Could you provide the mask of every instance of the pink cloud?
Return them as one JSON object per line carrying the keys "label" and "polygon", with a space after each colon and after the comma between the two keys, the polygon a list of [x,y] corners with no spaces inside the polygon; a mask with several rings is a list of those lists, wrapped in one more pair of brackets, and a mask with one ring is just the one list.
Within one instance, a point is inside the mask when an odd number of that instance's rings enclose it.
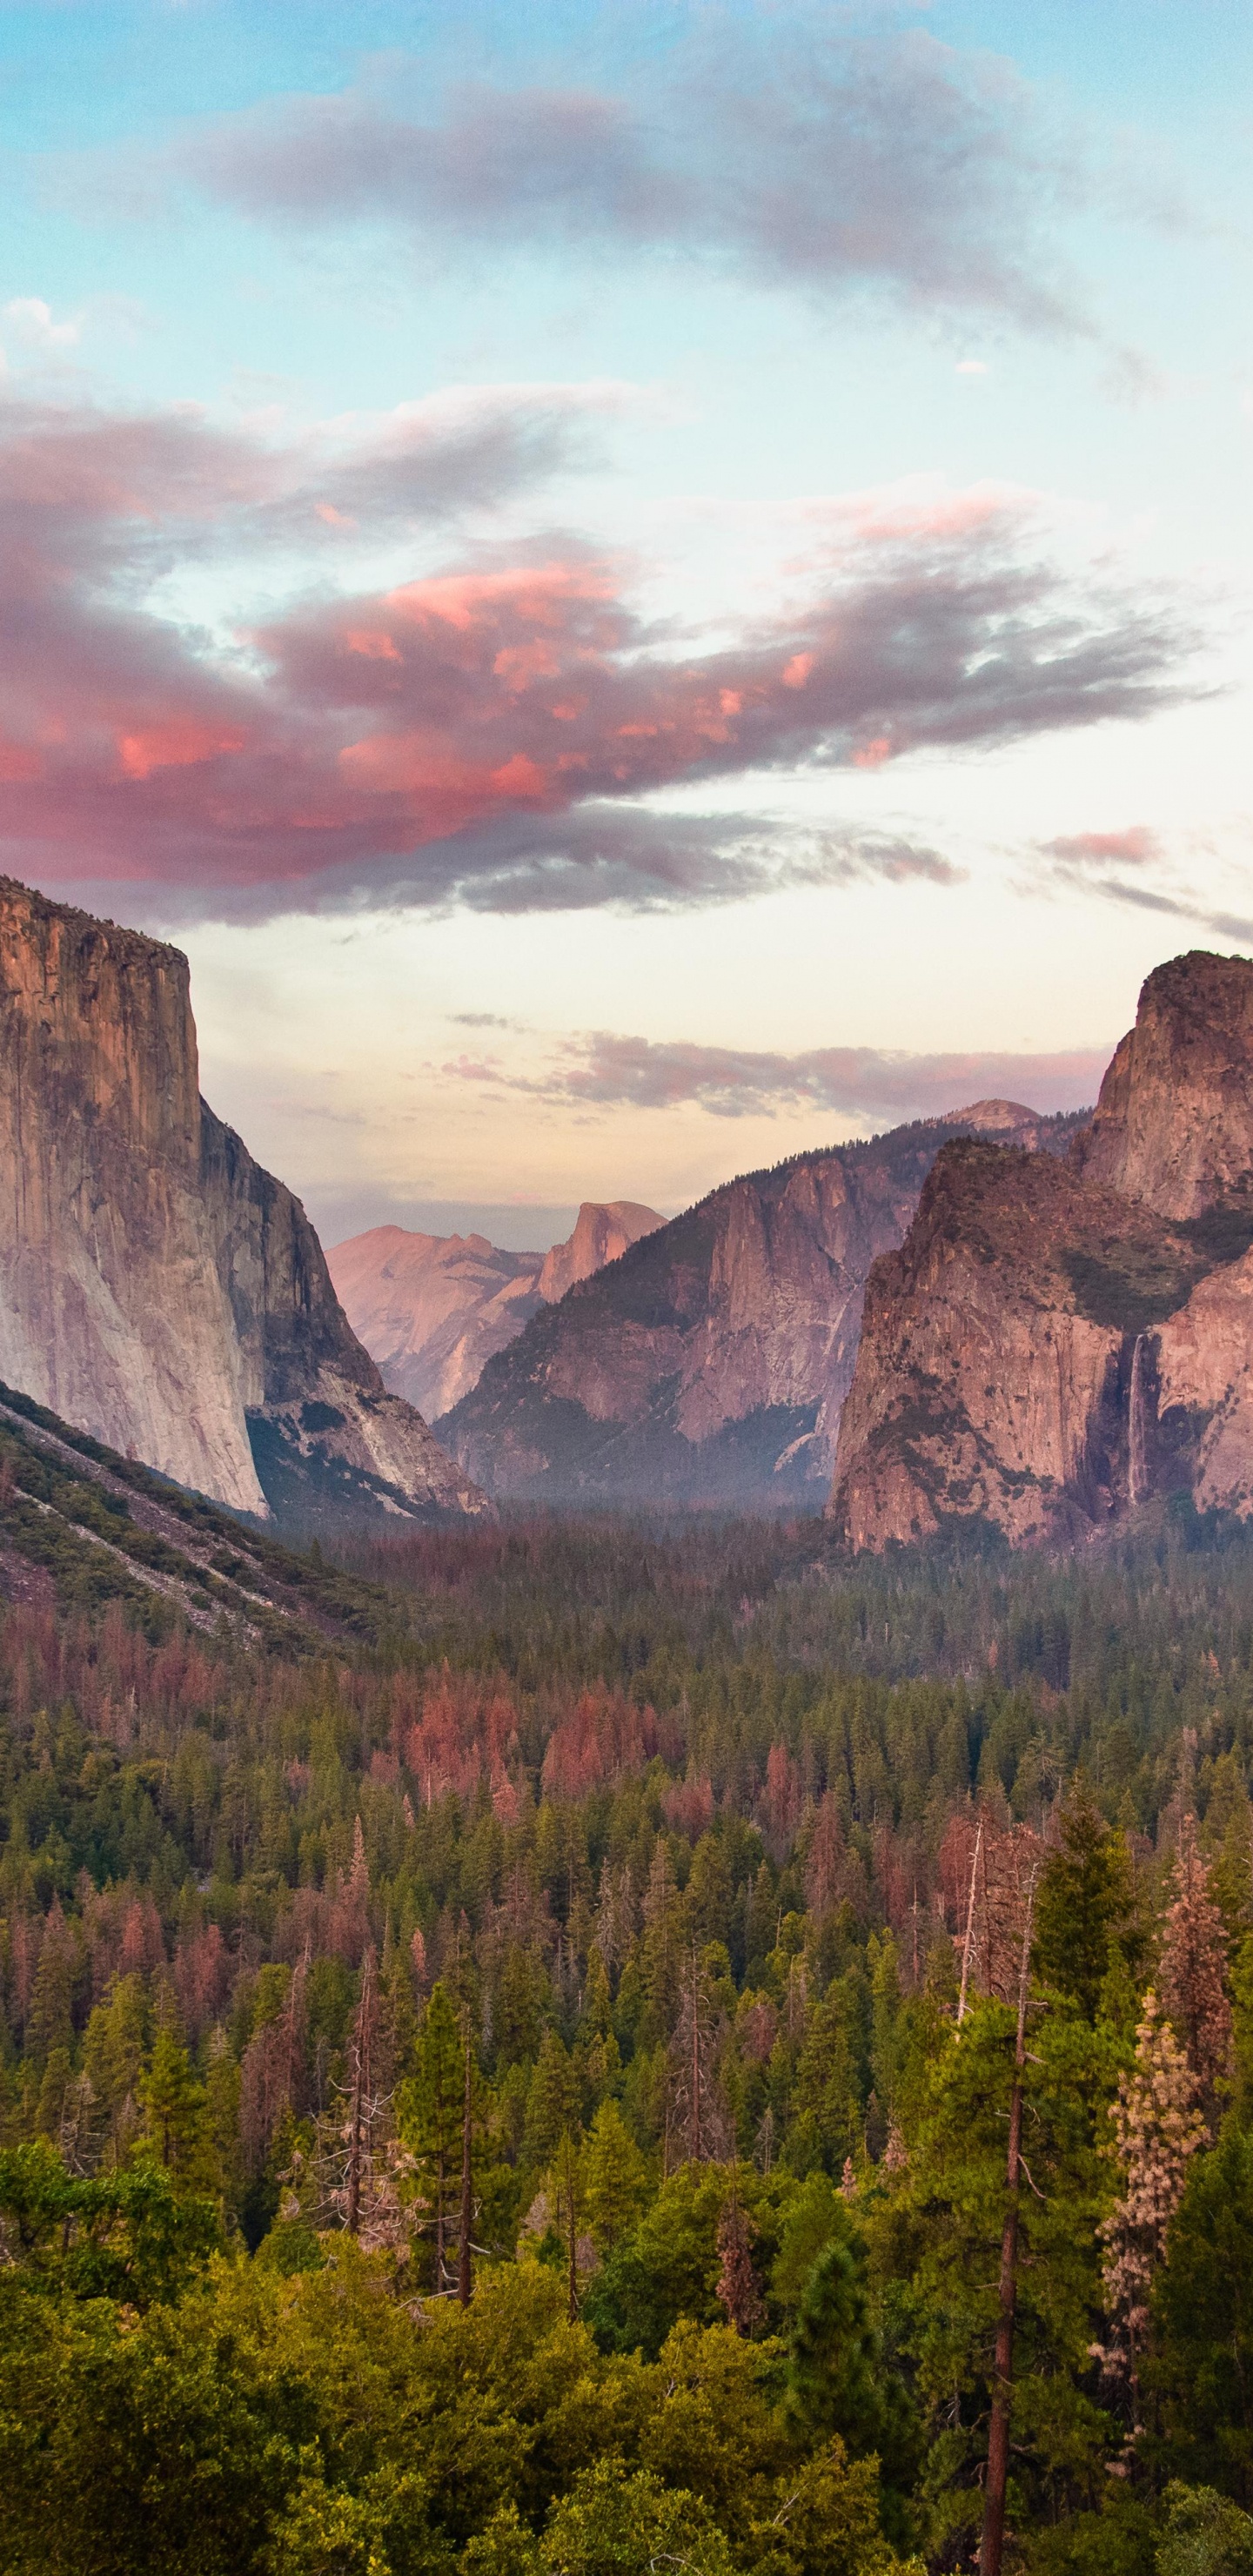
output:
{"label": "pink cloud", "polygon": [[797,1105],[870,1117],[937,1116],[979,1099],[1008,1098],[1049,1112],[1079,1108],[1094,1100],[1110,1054],[1109,1045],[1049,1053],[961,1052],[927,1054],[856,1048],[816,1049],[792,1055],[702,1045],[685,1041],[659,1042],[606,1031],[574,1037],[561,1048],[547,1076],[503,1078],[498,1067],[482,1071],[463,1058],[455,1070],[468,1080],[482,1079],[570,1104],[664,1109],[693,1101],[716,1116],[768,1115]]}
{"label": "pink cloud", "polygon": [[1065,864],[1078,865],[1107,863],[1141,865],[1154,861],[1161,856],[1161,844],[1158,836],[1146,826],[1138,825],[1115,831],[1093,831],[1055,839],[1045,845],[1049,854]]}
{"label": "pink cloud", "polygon": [[[956,499],[933,521],[907,497],[899,523],[881,494],[865,535],[813,581],[801,606],[712,647],[645,624],[616,565],[556,544],[521,561],[457,566],[377,592],[298,598],[223,650],[143,605],[148,578],[206,543],[244,557],[310,523],[307,443],[281,448],[214,428],[195,412],[128,420],[12,409],[0,415],[0,528],[11,567],[0,622],[6,730],[0,749],[0,825],[13,867],[57,879],[145,881],[170,888],[311,888],[349,872],[360,889],[407,866],[413,898],[441,900],[479,864],[467,836],[495,834],[485,877],[519,889],[538,864],[545,902],[559,883],[604,886],[588,899],[629,900],[618,857],[578,880],[570,836],[561,866],[545,867],[522,827],[695,782],[814,763],[874,767],[917,748],[999,743],[1039,731],[1143,713],[1179,694],[1187,637],[1161,604],[1088,596],[1038,557],[1016,557],[1017,508]],[[382,531],[416,508],[422,470],[434,477],[425,504],[437,517],[458,485],[458,459],[425,423],[420,440],[376,433],[341,458],[341,487]],[[486,468],[477,414],[459,462],[473,489]],[[497,422],[494,466],[503,489],[524,468]],[[500,836],[523,831],[518,874]],[[422,857],[456,839],[462,856]]]}

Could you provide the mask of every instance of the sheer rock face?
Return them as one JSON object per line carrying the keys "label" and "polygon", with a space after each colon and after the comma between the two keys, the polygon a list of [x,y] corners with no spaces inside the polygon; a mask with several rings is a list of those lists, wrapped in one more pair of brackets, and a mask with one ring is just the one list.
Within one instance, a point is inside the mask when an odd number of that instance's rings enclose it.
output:
{"label": "sheer rock face", "polygon": [[861,1353],[842,1423],[831,1513],[854,1548],[932,1536],[944,1521],[987,1517],[1018,1543],[1107,1519],[1129,1498],[1129,1379],[1137,1340],[1128,1323],[1181,1302],[1204,1264],[1189,1240],[1136,1204],[1079,1181],[1058,1161],[982,1144],[954,1143],[938,1157],[903,1247],[875,1264],[868,1283]]}
{"label": "sheer rock face", "polygon": [[1227,1508],[1246,1518],[1253,1510],[1253,1256],[1252,1252],[1219,1267],[1197,1287],[1185,1306],[1144,1343],[1139,1354],[1144,1385],[1143,1407],[1137,1407],[1137,1438],[1144,1448],[1143,1495],[1189,1482],[1198,1509]]}
{"label": "sheer rock face", "polygon": [[0,910],[0,1376],[99,1438],[238,1510],[265,1514],[268,1469],[292,1485],[330,1470],[341,1484],[398,1508],[479,1501],[411,1409],[390,1397],[339,1308],[316,1236],[297,1201],[201,1103],[187,961],[176,950],[1,881]]}
{"label": "sheer rock face", "polygon": [[1072,1162],[1080,1174],[1179,1220],[1195,1219],[1211,1208],[1248,1199],[1253,1175],[1253,966],[1246,960],[1196,951],[1173,960],[1151,973],[1142,988],[1135,1027],[1120,1043],[1105,1076],[1091,1126],[1072,1146]]}
{"label": "sheer rock face", "polygon": [[872,1142],[803,1156],[773,1171],[740,1178],[657,1230],[529,1323],[517,1341],[487,1365],[477,1388],[438,1423],[441,1439],[492,1492],[554,1501],[691,1502],[756,1507],[816,1500],[828,1490],[840,1409],[851,1380],[867,1271],[878,1253],[900,1242],[935,1153],[956,1128],[1005,1134],[1061,1150],[1075,1122],[1041,1120],[1019,1105],[996,1102],[894,1131]]}
{"label": "sheer rock face", "polygon": [[655,1211],[639,1203],[622,1201],[607,1203],[583,1202],[573,1232],[566,1242],[553,1246],[545,1257],[538,1279],[538,1295],[545,1303],[557,1303],[570,1288],[619,1258],[637,1241],[658,1229],[664,1221]]}
{"label": "sheer rock face", "polygon": [[1198,1507],[1253,1512],[1253,964],[1194,953],[1158,970],[1144,985],[1136,1028],[1115,1052],[1091,1128],[1073,1140],[1066,1170],[992,1148],[952,1148],[938,1161],[903,1249],[871,1272],[857,1371],[842,1423],[830,1514],[851,1546],[872,1548],[928,1534],[953,1521],[982,1515],[1016,1541],[1098,1527],[1166,1493],[1189,1492]]}

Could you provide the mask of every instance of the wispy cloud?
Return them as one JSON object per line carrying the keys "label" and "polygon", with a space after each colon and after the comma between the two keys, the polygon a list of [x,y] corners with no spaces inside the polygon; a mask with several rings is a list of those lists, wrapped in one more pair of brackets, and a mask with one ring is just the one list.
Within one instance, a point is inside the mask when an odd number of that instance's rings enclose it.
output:
{"label": "wispy cloud", "polygon": [[806,1108],[865,1118],[934,1116],[985,1099],[1011,1099],[1043,1111],[1079,1108],[1094,1100],[1111,1049],[1107,1046],[1048,1053],[981,1052],[913,1053],[836,1046],[793,1054],[713,1047],[684,1041],[660,1042],[599,1031],[583,1035],[561,1046],[543,1074],[529,1075],[463,1058],[443,1071],[467,1082],[523,1091],[569,1106],[663,1109],[692,1104],[720,1117],[759,1116]]}
{"label": "wispy cloud", "polygon": [[1089,327],[1057,246],[1053,217],[1110,186],[1005,59],[944,44],[923,28],[856,31],[840,11],[801,8],[697,19],[666,55],[650,54],[647,87],[452,85],[432,113],[427,67],[389,57],[385,73],[337,94],[297,95],[189,129],[165,152],[137,148],[62,167],[61,184],[106,193],[112,207],[150,215],[156,198],[188,187],[254,218],[290,226],[382,226],[406,233],[418,247],[481,244],[496,253],[553,246],[584,257],[608,247],[689,259],[765,283],[795,285],[824,297],[874,293],[937,313],[978,315],[1055,333]]}
{"label": "wispy cloud", "polygon": [[[1057,883],[1125,906],[1192,923],[1220,938],[1253,942],[1253,917],[1223,907],[1213,900],[1214,849],[1175,848],[1166,835],[1142,823],[1121,828],[1089,831],[1055,838],[1038,845],[1036,855]],[[1199,867],[1209,872],[1210,883],[1198,887],[1188,876]]]}

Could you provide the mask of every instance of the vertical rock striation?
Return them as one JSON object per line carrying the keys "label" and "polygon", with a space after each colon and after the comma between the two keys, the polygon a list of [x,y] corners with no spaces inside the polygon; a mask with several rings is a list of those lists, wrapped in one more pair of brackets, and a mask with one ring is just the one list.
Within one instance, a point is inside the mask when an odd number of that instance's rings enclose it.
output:
{"label": "vertical rock striation", "polygon": [[265,1514],[268,1483],[291,1500],[302,1481],[401,1508],[472,1507],[481,1499],[445,1457],[416,1413],[387,1392],[339,1309],[317,1238],[298,1203],[201,1102],[187,960],[177,950],[0,880],[0,1377],[101,1439],[237,1510]]}
{"label": "vertical rock striation", "polygon": [[1091,1125],[1073,1139],[1064,1172],[994,1149],[949,1148],[937,1162],[902,1251],[871,1271],[857,1371],[841,1427],[830,1514],[851,1546],[874,1548],[981,1517],[1017,1541],[1102,1526],[1166,1493],[1188,1493],[1198,1508],[1253,1513],[1253,963],[1194,952],[1160,967],[1143,985],[1136,1025],[1114,1053]]}
{"label": "vertical rock striation", "polygon": [[1248,1204],[1253,1180],[1253,968],[1248,960],[1195,950],[1163,964],[1145,980],[1134,1027],[1120,1043],[1105,1075],[1091,1124],[1071,1145],[1071,1162],[1079,1176],[1115,1190],[1178,1221],[1194,1220],[1219,1207]]}

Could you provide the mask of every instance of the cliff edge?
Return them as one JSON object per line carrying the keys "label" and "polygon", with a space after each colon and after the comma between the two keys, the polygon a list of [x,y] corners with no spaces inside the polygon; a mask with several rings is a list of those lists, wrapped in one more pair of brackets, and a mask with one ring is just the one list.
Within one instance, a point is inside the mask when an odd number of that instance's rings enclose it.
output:
{"label": "cliff edge", "polygon": [[1143,986],[1136,1025],[1114,1053],[1091,1124],[1073,1139],[1064,1165],[986,1145],[949,1145],[937,1160],[902,1248],[871,1269],[855,1376],[842,1419],[829,1516],[855,1550],[924,1538],[958,1522],[984,1520],[1017,1543],[1096,1530],[1166,1494],[1188,1493],[1198,1508],[1253,1512],[1253,963],[1196,952],[1159,967]]}
{"label": "cliff edge", "polygon": [[387,1390],[339,1308],[317,1237],[297,1201],[201,1101],[187,961],[178,950],[0,879],[0,1378],[116,1449],[237,1510],[260,1515],[307,1492],[401,1510],[481,1507],[482,1498],[439,1448],[421,1417]]}

